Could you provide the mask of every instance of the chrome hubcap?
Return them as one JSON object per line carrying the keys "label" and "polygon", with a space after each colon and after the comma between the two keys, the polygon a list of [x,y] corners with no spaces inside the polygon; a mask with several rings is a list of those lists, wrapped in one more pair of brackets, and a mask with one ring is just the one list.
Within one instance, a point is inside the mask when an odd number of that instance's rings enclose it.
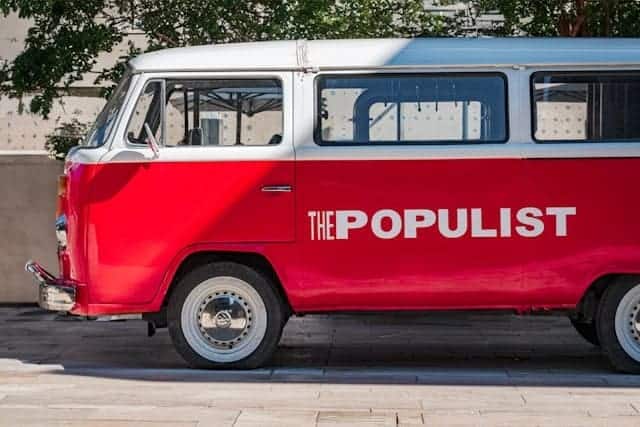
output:
{"label": "chrome hubcap", "polygon": [[251,308],[246,300],[241,296],[233,292],[224,291],[222,292],[217,292],[204,298],[200,305],[198,313],[198,324],[200,331],[204,338],[217,348],[232,348],[243,340],[248,334],[253,322],[253,317]]}
{"label": "chrome hubcap", "polygon": [[222,363],[234,362],[249,356],[257,349],[265,336],[268,321],[267,310],[261,296],[250,284],[236,277],[218,276],[204,281],[194,288],[184,301],[181,313],[181,325],[184,336],[191,348],[201,356],[211,361]]}
{"label": "chrome hubcap", "polygon": [[640,322],[639,318],[640,308],[640,300],[633,306],[629,315],[629,331],[635,341],[640,341]]}

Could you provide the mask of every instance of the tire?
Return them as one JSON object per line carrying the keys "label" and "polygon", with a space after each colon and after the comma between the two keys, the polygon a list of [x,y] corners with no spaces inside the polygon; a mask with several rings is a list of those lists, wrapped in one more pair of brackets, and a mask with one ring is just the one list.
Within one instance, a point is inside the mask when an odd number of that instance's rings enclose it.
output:
{"label": "tire", "polygon": [[188,273],[179,281],[170,297],[167,311],[169,332],[176,350],[191,367],[202,369],[251,369],[259,367],[268,361],[277,348],[286,319],[283,303],[274,286],[267,278],[248,266],[231,262],[216,262],[199,267]]}
{"label": "tire", "polygon": [[605,291],[600,302],[597,317],[597,324],[598,336],[604,353],[616,370],[627,373],[640,374],[640,279],[636,277],[624,276],[612,283]]}
{"label": "tire", "polygon": [[570,318],[571,323],[580,336],[590,343],[595,346],[600,346],[600,342],[597,333],[596,326],[596,322],[581,322]]}

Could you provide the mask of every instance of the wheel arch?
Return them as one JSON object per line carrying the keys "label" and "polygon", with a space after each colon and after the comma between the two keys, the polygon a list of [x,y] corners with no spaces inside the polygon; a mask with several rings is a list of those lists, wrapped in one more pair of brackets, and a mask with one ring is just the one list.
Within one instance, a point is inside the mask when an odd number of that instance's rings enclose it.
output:
{"label": "wheel arch", "polygon": [[601,275],[591,282],[591,283],[584,292],[575,308],[571,313],[572,318],[579,321],[589,323],[594,321],[596,316],[600,300],[605,290],[619,279],[623,277],[634,276],[640,276],[640,273],[632,273],[626,272],[624,273],[607,273]]}
{"label": "wheel arch", "polygon": [[286,315],[292,314],[293,310],[290,302],[281,280],[272,263],[262,254],[253,252],[220,251],[214,250],[199,250],[190,253],[184,257],[177,267],[162,298],[161,311],[165,310],[177,283],[190,271],[200,266],[216,262],[233,262],[250,267],[266,276],[273,285],[284,306],[287,311]]}

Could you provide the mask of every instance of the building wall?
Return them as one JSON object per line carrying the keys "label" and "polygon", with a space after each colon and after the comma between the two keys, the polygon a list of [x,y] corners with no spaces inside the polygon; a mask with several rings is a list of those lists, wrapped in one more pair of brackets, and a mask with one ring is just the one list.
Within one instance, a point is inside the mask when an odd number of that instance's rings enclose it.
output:
{"label": "building wall", "polygon": [[[56,198],[56,180],[62,169],[62,162],[49,159],[44,149],[45,139],[60,124],[75,119],[84,123],[91,123],[104,105],[104,99],[96,96],[98,92],[94,83],[95,74],[89,74],[73,85],[74,92],[94,96],[68,96],[55,103],[48,120],[29,113],[28,106],[32,96],[23,97],[21,106],[19,100],[0,96],[0,235],[2,239],[0,246],[0,303],[14,303],[33,302],[37,300],[37,290],[31,278],[24,270],[24,263],[31,258],[40,262],[53,273],[57,273],[56,247],[54,225]],[[12,60],[24,49],[24,39],[31,22],[21,19],[15,13],[5,17],[0,16],[0,60]],[[127,42],[131,40],[139,46],[144,46],[144,36],[140,33],[131,33],[123,42],[110,52],[100,55],[95,67],[96,71],[111,67],[127,49]]]}
{"label": "building wall", "polygon": [[[104,98],[67,96],[54,104],[49,119],[44,119],[36,115],[19,112],[19,100],[4,98],[0,99],[0,150],[18,151],[23,150],[44,150],[46,136],[54,132],[55,128],[64,122],[69,122],[74,119],[82,123],[92,123],[95,119],[105,103]],[[22,102],[27,105],[33,97],[27,95]]]}
{"label": "building wall", "polygon": [[[55,128],[64,122],[69,122],[75,119],[83,123],[92,123],[106,101],[99,94],[100,86],[95,84],[96,73],[88,73],[70,86],[74,96],[65,96],[54,102],[48,118],[44,119],[37,115],[29,114],[29,104],[34,96],[26,96],[21,100],[0,96],[0,150],[44,150],[45,136],[54,132]],[[19,18],[17,14],[13,13],[5,17],[0,14],[0,62],[5,60],[12,61],[24,48],[26,35],[32,21]],[[142,48],[146,47],[146,40],[144,34],[138,31],[130,31],[121,43],[117,45],[109,52],[104,52],[97,57],[93,72],[110,68],[116,63],[127,53],[129,41]],[[112,84],[104,81],[102,86]]]}
{"label": "building wall", "polygon": [[31,258],[40,262],[53,273],[57,273],[56,245],[54,227],[54,220],[56,205],[56,178],[62,171],[62,163],[48,158],[45,154],[10,154],[0,153],[0,235],[2,239],[0,246],[0,303],[34,302],[37,298],[37,289],[30,276],[24,270],[25,262]]}

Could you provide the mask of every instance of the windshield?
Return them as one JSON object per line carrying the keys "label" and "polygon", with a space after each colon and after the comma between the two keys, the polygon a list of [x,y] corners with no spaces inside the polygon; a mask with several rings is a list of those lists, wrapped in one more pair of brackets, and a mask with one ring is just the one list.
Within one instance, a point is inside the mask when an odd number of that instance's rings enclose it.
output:
{"label": "windshield", "polygon": [[131,82],[131,75],[128,69],[122,79],[112,94],[109,100],[97,118],[81,145],[85,146],[94,147],[103,145],[109,137],[118,115],[122,107]]}

